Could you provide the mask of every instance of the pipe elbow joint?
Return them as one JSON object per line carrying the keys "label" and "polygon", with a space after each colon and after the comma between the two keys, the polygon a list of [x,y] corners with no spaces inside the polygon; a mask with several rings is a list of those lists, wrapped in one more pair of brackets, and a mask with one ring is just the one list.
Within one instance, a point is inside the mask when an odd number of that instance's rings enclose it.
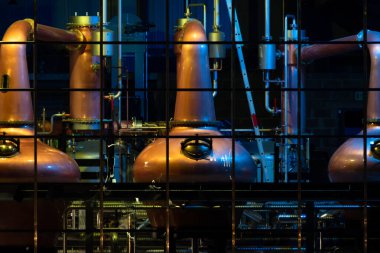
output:
{"label": "pipe elbow joint", "polygon": [[34,32],[34,20],[30,19],[23,19],[25,20],[20,20],[16,21],[10,25],[4,35],[3,40],[3,41],[16,42],[23,42],[28,41],[33,34]]}
{"label": "pipe elbow joint", "polygon": [[32,30],[30,31],[33,32],[34,32],[34,27],[35,23],[34,19],[27,18],[22,21],[25,21],[30,24]]}

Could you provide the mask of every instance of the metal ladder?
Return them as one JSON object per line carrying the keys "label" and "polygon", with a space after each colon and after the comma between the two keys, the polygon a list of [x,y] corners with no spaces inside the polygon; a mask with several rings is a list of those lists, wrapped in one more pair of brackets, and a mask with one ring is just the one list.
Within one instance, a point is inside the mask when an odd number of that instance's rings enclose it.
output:
{"label": "metal ladder", "polygon": [[[237,53],[242,75],[245,89],[246,89],[246,95],[249,107],[252,122],[254,131],[256,136],[257,136],[256,141],[259,153],[259,157],[261,162],[263,174],[266,175],[269,173],[267,165],[264,156],[264,150],[263,143],[260,132],[256,115],[256,112],[250,85],[247,72],[243,53],[242,49],[243,45],[237,43],[236,46]],[[234,24],[235,28],[235,42],[241,42],[243,41],[241,33],[237,14],[235,8],[234,13],[235,22],[233,22],[232,17],[232,0],[225,0],[227,7],[231,24]],[[262,178],[266,178],[265,176]]]}

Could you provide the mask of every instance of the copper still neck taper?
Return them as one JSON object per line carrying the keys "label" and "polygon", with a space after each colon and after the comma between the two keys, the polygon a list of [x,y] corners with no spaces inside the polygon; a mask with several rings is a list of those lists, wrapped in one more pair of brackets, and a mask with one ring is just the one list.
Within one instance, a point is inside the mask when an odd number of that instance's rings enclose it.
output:
{"label": "copper still neck taper", "polygon": [[[177,90],[174,121],[202,121],[204,122],[215,121],[215,112],[212,94],[211,91],[200,90],[203,89],[211,89],[208,53],[208,48],[206,44],[177,44],[176,48],[177,62]],[[186,42],[207,42],[207,38],[202,25],[198,20],[192,20],[185,25],[183,29],[176,34],[176,40],[181,43]],[[181,91],[181,89],[192,89],[195,91]]]}

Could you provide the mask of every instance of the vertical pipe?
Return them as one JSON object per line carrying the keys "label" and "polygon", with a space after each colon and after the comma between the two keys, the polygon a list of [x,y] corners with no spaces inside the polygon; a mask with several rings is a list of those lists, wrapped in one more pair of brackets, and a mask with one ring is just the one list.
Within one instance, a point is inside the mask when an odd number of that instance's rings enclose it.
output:
{"label": "vertical pipe", "polygon": [[[284,47],[284,90],[285,88],[283,99],[283,131],[284,134],[287,135],[288,129],[288,94],[286,90],[288,87],[288,54],[289,48],[288,44],[285,44]],[[283,164],[282,168],[284,173],[284,182],[287,182],[287,166],[288,160],[287,139],[286,137],[283,141],[284,145],[283,150]],[[284,36],[284,42],[288,42],[288,16],[285,17]]]}
{"label": "vertical pipe", "polygon": [[[103,142],[105,142],[104,137],[104,129],[103,120],[105,115],[104,114],[103,100],[104,94],[104,80],[105,82],[104,73],[104,63],[105,57],[103,53],[104,49],[103,45],[104,39],[103,33],[104,29],[103,14],[100,17],[100,35],[99,39],[100,43],[100,57],[99,55],[100,63],[100,70],[99,74],[100,82],[100,97],[99,101],[100,115],[100,121],[99,119],[100,127],[100,135],[99,152],[100,164],[99,173],[100,177],[99,192],[99,252],[104,253],[104,245],[105,247],[104,239],[105,235],[104,230],[104,178],[103,172],[104,164],[104,159],[103,154],[105,153],[104,150]],[[105,0],[101,0],[101,5],[100,13],[104,13],[103,10],[103,5]]]}
{"label": "vertical pipe", "polygon": [[[148,48],[148,44],[146,44],[145,47],[145,57],[144,74],[145,78],[144,80],[145,84],[144,87],[145,91],[144,89],[145,96],[144,94],[145,100],[144,109],[145,121],[149,121],[149,117],[148,112],[149,112],[148,107],[149,100],[148,99],[148,91],[147,93],[148,85]],[[145,35],[145,41],[148,42],[148,32],[146,32]]]}
{"label": "vertical pipe", "polygon": [[215,31],[219,30],[220,25],[218,24],[220,24],[219,15],[219,0],[214,0],[214,17],[213,30]]}
{"label": "vertical pipe", "polygon": [[119,144],[118,147],[119,169],[119,175],[120,183],[123,183],[124,182],[123,173],[123,158],[122,160],[123,156],[122,147],[121,145],[122,141],[121,139],[118,140]]}
{"label": "vertical pipe", "polygon": [[206,33],[207,29],[207,24],[206,26],[207,18],[207,9],[206,4],[203,4],[203,16],[204,20],[203,25]]}
{"label": "vertical pipe", "polygon": [[108,6],[108,2],[107,0],[103,0],[103,13],[102,11],[103,19],[103,23],[105,26],[108,22],[107,18],[108,8],[107,10]]}
{"label": "vertical pipe", "polygon": [[215,89],[212,94],[214,98],[215,98],[217,94],[218,82],[218,72],[217,74],[218,70],[217,71],[218,67],[218,62],[219,61],[215,60],[213,66],[213,79],[212,88]]}
{"label": "vertical pipe", "polygon": [[132,225],[131,214],[128,214],[127,228],[128,230],[127,234],[128,240],[128,253],[132,253],[132,252],[134,253],[133,248],[133,239],[130,233],[131,233]]}
{"label": "vertical pipe", "polygon": [[270,78],[270,72],[267,70],[264,71],[265,79],[265,107],[268,112],[274,114],[275,112],[275,108],[271,108],[270,103],[270,90],[269,92],[270,84],[269,80]]}
{"label": "vertical pipe", "polygon": [[[122,37],[122,0],[118,0],[118,86],[119,92],[121,92],[122,86],[122,43],[121,45]],[[118,106],[119,110],[118,117],[118,125],[121,126],[121,109],[122,105],[121,100],[121,95],[118,100]],[[128,121],[128,117],[126,120]]]}
{"label": "vertical pipe", "polygon": [[63,253],[67,253],[67,236],[66,232],[67,226],[66,227],[67,223],[66,225],[67,221],[66,223],[67,215],[66,211],[65,209],[63,216],[63,230],[64,228],[63,235]]}
{"label": "vertical pipe", "polygon": [[270,0],[265,0],[265,40],[270,40]]}

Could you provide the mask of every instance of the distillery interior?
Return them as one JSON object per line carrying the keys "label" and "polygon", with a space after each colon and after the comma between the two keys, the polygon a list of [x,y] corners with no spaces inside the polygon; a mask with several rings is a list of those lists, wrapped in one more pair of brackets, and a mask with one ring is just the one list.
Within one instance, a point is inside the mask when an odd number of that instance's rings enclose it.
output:
{"label": "distillery interior", "polygon": [[380,180],[380,3],[376,0],[32,0],[1,0],[0,8],[0,252],[109,253],[238,253],[242,252],[377,253],[380,247],[380,197],[378,187]]}

